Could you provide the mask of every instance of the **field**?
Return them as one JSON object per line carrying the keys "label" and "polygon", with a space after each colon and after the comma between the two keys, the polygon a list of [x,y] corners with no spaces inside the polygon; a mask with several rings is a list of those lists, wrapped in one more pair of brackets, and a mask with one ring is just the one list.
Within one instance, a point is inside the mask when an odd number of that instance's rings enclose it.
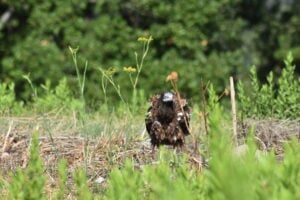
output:
{"label": "field", "polygon": [[[164,146],[152,153],[149,137],[145,129],[144,118],[148,105],[144,97],[139,97],[134,85],[132,101],[125,101],[112,75],[102,71],[107,84],[111,84],[120,98],[120,104],[112,108],[105,104],[96,111],[86,110],[84,102],[84,79],[78,73],[78,79],[81,98],[76,98],[71,95],[64,79],[54,90],[43,86],[47,91],[44,96],[36,94],[31,104],[24,105],[14,99],[13,85],[0,84],[0,110],[2,115],[0,119],[1,158],[0,163],[0,179],[1,199],[174,199],[300,199],[300,167],[300,120],[299,116],[300,88],[300,79],[295,78],[291,54],[285,61],[286,67],[275,83],[272,73],[267,77],[268,83],[262,84],[258,82],[255,68],[251,70],[251,88],[246,88],[240,81],[237,85],[238,97],[236,102],[237,112],[229,105],[235,105],[233,99],[228,98],[228,88],[218,96],[211,83],[201,89],[201,102],[192,102],[191,135],[186,138],[186,145],[181,149]],[[176,84],[177,77],[169,75],[174,91],[179,91]],[[237,121],[233,118],[237,114]],[[28,75],[27,80],[31,83]]]}
{"label": "field", "polygon": [[[300,5],[296,0],[285,1],[281,0],[256,1],[238,0],[191,0],[187,3],[183,1],[135,0],[123,1],[119,0],[25,1],[13,1],[5,0],[0,3],[0,200],[43,200],[47,199],[88,200],[92,199],[157,200],[163,199],[227,200],[254,199],[271,200],[300,199],[300,37]],[[165,144],[153,148],[158,143]]]}
{"label": "field", "polygon": [[[15,176],[10,174],[19,168],[23,171],[28,166],[30,150],[32,143],[32,133],[39,132],[38,142],[43,165],[43,175],[45,179],[45,196],[54,199],[59,186],[58,166],[61,159],[66,160],[67,188],[64,194],[66,199],[78,199],[77,188],[74,182],[74,175],[82,168],[86,175],[86,183],[93,193],[100,198],[105,195],[111,182],[110,175],[113,170],[122,170],[128,160],[136,173],[141,173],[146,166],[155,168],[165,162],[171,165],[177,162],[186,166],[189,173],[193,172],[200,176],[210,169],[211,152],[208,152],[204,126],[197,114],[193,112],[192,130],[199,130],[199,135],[189,136],[184,150],[176,153],[171,147],[160,150],[172,157],[167,160],[162,160],[160,151],[156,151],[156,156],[152,156],[150,142],[144,126],[143,116],[137,116],[126,119],[113,116],[106,118],[94,115],[87,118],[85,124],[81,124],[74,116],[56,116],[49,114],[49,115],[30,117],[1,117],[1,145],[2,153],[0,161],[2,178],[5,183],[2,187],[2,197],[6,197],[8,191],[5,186]],[[244,125],[240,124],[238,130],[239,146],[233,147],[233,154],[237,157],[232,159],[238,159],[248,155],[244,140],[252,126],[256,130],[254,137],[258,147],[254,154],[255,163],[260,159],[264,159],[275,156],[277,164],[281,165],[284,159],[283,144],[288,143],[293,138],[300,139],[300,122],[295,120],[248,120]],[[224,133],[231,131],[231,126],[219,125]],[[296,153],[293,159],[299,158],[299,152]],[[138,198],[138,194],[132,196],[130,198]],[[115,199],[123,198],[121,194]],[[224,169],[224,174],[228,170]],[[224,138],[221,135],[217,137]]]}

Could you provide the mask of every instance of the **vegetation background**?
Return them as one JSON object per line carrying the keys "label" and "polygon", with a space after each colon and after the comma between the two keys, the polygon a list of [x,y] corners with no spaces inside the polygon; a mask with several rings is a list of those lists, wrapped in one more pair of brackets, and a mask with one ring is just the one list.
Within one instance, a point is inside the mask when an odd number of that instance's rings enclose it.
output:
{"label": "vegetation background", "polygon": [[[300,199],[300,125],[300,79],[299,75],[300,47],[300,3],[295,0],[206,0],[196,1],[122,0],[54,1],[22,0],[16,1],[0,0],[0,120],[0,145],[0,199],[185,199]],[[147,108],[146,99],[154,93],[173,88],[185,92],[192,102],[191,135],[186,141],[186,149],[177,153],[171,148],[163,147],[153,156],[148,136],[145,129],[143,115]],[[228,77],[235,77],[237,96],[237,125],[225,101],[229,102]],[[171,71],[179,72],[179,82],[173,80]],[[170,79],[172,84],[164,82],[168,74]]]}
{"label": "vegetation background", "polygon": [[[151,43],[151,48],[146,58],[137,89],[147,97],[156,92],[170,88],[168,84],[164,84],[166,75],[171,71],[177,71],[181,77],[179,83],[179,88],[191,98],[197,99],[201,80],[213,82],[216,90],[220,92],[228,85],[228,77],[233,74],[236,80],[241,80],[247,84],[249,67],[256,64],[258,71],[258,78],[264,82],[268,73],[273,69],[275,78],[281,71],[282,61],[288,51],[292,51],[297,72],[299,73],[300,49],[300,3],[295,0],[269,0],[265,1],[231,0],[223,0],[213,1],[209,0],[171,1],[147,0],[140,1],[132,0],[127,1],[115,0],[62,1],[50,0],[46,1],[30,0],[13,1],[1,0],[0,5],[0,83],[13,83],[17,99],[26,102],[31,101],[34,95],[32,87],[37,88],[37,93],[46,92],[41,86],[47,83],[49,88],[54,88],[62,79],[66,78],[68,87],[72,87],[72,93],[80,96],[77,86],[77,76],[68,47],[79,48],[78,65],[80,72],[84,71],[85,62],[88,61],[86,76],[85,99],[88,106],[95,107],[106,102],[101,85],[102,75],[100,69],[111,69],[115,70],[114,79],[119,86],[125,99],[129,99],[132,95],[131,84],[128,80],[128,74],[123,71],[123,67],[136,67],[135,52],[140,53],[142,46],[136,41],[139,36],[147,37],[151,35],[154,39]],[[112,85],[108,84],[107,91],[110,97],[109,102],[115,103],[119,98]],[[32,83],[28,85],[28,77]]]}

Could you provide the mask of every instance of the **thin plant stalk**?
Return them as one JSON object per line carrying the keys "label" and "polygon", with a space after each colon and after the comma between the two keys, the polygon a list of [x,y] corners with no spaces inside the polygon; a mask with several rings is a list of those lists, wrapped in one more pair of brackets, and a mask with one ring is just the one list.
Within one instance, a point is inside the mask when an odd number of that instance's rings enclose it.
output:
{"label": "thin plant stalk", "polygon": [[[116,85],[115,81],[113,79],[112,75],[108,75],[103,69],[99,68],[100,72],[101,72],[103,77],[105,77],[105,79],[109,81],[117,93],[119,97],[123,103],[127,104],[122,95],[120,90],[120,86],[118,85]],[[103,90],[104,89],[106,95],[106,87],[105,89],[102,85]]]}
{"label": "thin plant stalk", "polygon": [[207,87],[206,85],[206,88],[203,84],[202,79],[201,81],[201,88],[202,92],[201,90],[202,105],[203,113],[204,123],[206,136],[208,136],[208,126],[206,112],[206,100],[205,95]]}
{"label": "thin plant stalk", "polygon": [[38,97],[37,90],[34,86],[30,78],[30,73],[26,74],[28,75],[23,75],[23,79],[24,77],[25,81],[26,79],[29,84],[31,88],[34,93],[34,97],[38,98],[36,97]]}
{"label": "thin plant stalk", "polygon": [[135,78],[135,80],[133,85],[134,91],[136,88],[138,83],[139,77],[143,67],[144,63],[144,61],[148,53],[149,49],[149,47],[150,43],[153,39],[151,35],[148,39],[147,38],[143,45],[143,52],[142,57],[139,63],[138,56],[137,52],[135,52],[136,63],[137,69],[137,74]]}
{"label": "thin plant stalk", "polygon": [[[75,50],[71,47],[69,47],[69,49],[71,53],[75,68],[77,77],[78,85],[80,93],[80,97],[82,102],[85,108],[84,88],[85,89],[86,74],[88,63],[86,60],[85,65],[83,75],[81,75],[78,65],[77,60],[77,52],[79,49],[79,47],[78,46]],[[88,154],[87,149],[84,145],[84,149],[83,150],[84,154],[84,158],[85,170],[87,170],[87,157],[86,155]],[[83,112],[81,113],[80,114],[80,118],[81,126],[83,127],[85,120],[83,116],[85,116],[85,113]],[[85,144],[87,144],[88,137],[88,133],[86,132],[85,131],[84,138],[84,143]]]}
{"label": "thin plant stalk", "polygon": [[234,86],[233,77],[230,77],[230,91],[231,99],[232,113],[232,117],[233,133],[234,141],[236,144],[237,138],[237,123],[236,112],[235,95],[235,91]]}
{"label": "thin plant stalk", "polygon": [[103,73],[102,74],[101,84],[104,95],[105,106],[106,104],[107,106],[107,91],[106,93],[107,87],[107,77],[106,79]]}
{"label": "thin plant stalk", "polygon": [[[182,113],[184,113],[183,106],[181,102],[181,99],[177,85],[175,80],[170,80],[171,82],[171,84],[173,88],[174,89],[177,96],[177,99],[179,99],[179,103],[180,107]],[[185,124],[192,136],[194,139],[194,136],[191,131],[188,125],[188,123],[185,115],[183,115]]]}
{"label": "thin plant stalk", "polygon": [[80,93],[81,100],[85,106],[85,104],[84,93],[86,77],[86,74],[88,63],[86,60],[84,70],[82,77],[78,66],[77,59],[77,52],[79,49],[79,47],[78,47],[75,49],[74,49],[71,47],[69,47],[69,49],[71,53],[72,57],[76,72],[78,83],[78,85]]}

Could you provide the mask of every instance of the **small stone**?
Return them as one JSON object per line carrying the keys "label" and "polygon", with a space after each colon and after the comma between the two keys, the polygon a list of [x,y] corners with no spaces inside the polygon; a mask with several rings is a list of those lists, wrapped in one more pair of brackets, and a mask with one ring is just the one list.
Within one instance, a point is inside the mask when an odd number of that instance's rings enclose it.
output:
{"label": "small stone", "polygon": [[1,156],[1,160],[5,160],[9,158],[10,156],[10,154],[6,152],[3,152]]}
{"label": "small stone", "polygon": [[99,184],[103,183],[106,179],[100,176],[94,181]]}

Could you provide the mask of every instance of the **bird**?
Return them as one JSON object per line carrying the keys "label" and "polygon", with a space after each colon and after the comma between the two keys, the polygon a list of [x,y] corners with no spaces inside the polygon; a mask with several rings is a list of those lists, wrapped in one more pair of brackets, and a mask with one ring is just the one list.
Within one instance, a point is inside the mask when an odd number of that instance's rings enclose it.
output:
{"label": "bird", "polygon": [[189,127],[191,111],[184,94],[177,93],[171,92],[163,92],[152,96],[149,100],[150,106],[147,111],[145,119],[145,123],[146,129],[150,137],[151,141],[152,148],[152,152],[161,145],[171,145],[175,148],[180,147],[181,149],[184,145],[184,140],[185,136],[190,135],[190,131]]}

